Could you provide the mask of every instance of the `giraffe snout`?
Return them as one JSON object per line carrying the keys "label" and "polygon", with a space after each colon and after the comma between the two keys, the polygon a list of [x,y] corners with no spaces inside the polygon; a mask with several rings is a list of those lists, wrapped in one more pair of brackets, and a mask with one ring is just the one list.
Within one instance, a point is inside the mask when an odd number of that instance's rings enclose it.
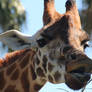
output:
{"label": "giraffe snout", "polygon": [[73,60],[69,62],[66,66],[67,72],[69,72],[77,70],[88,73],[92,73],[92,61],[89,57],[84,54],[81,54],[77,56],[76,54],[76,60]]}
{"label": "giraffe snout", "polygon": [[79,57],[78,55],[78,57],[74,62],[74,60],[68,63],[66,67],[66,72],[67,72],[65,76],[66,80],[66,84],[71,88],[75,90],[77,90],[83,88],[86,84],[87,86],[87,82],[89,81],[92,71],[92,60],[84,54],[82,52],[82,55],[81,53]]}

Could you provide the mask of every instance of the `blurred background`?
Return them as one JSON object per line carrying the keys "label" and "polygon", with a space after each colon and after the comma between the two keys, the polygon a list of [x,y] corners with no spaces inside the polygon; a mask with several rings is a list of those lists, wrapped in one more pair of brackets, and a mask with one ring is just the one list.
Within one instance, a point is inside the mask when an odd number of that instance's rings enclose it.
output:
{"label": "blurred background", "polygon": [[[0,0],[0,33],[4,32],[11,29],[16,29],[24,33],[32,35],[40,29],[43,25],[42,21],[43,9],[43,4],[44,0]],[[77,4],[81,19],[83,29],[87,31],[89,33],[90,37],[91,40],[92,38],[92,0],[76,0]],[[48,82],[40,91],[41,92],[75,92],[75,91],[71,90],[64,84],[60,84],[54,85]],[[55,0],[55,2],[56,10],[61,13],[64,13],[65,11],[65,4],[66,0]],[[13,51],[6,46],[0,42],[0,57],[4,57],[4,55],[8,52],[9,52]],[[85,52],[91,59],[92,57],[92,50],[91,45],[92,47],[92,43],[90,40],[89,45],[90,43],[90,47],[85,50]],[[83,91],[86,92],[92,92],[92,82],[90,82],[87,86],[85,90]],[[77,92],[81,92],[83,90],[78,90],[80,91],[76,91]]]}

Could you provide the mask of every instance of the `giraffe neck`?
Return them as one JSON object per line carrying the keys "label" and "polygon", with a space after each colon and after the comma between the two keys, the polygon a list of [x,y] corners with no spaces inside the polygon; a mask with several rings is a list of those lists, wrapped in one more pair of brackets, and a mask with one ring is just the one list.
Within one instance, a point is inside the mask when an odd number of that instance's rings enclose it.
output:
{"label": "giraffe neck", "polygon": [[[18,51],[14,53],[10,54],[8,54],[5,58],[5,59],[0,60],[0,66],[1,70],[0,71],[0,92],[38,92],[45,83],[46,82],[44,78],[41,78],[40,74],[39,77],[36,72],[35,65],[36,60],[35,62],[36,56],[34,55],[36,55],[34,51],[33,53],[33,51],[29,49],[30,50]],[[41,70],[38,70],[38,75],[40,71]]]}
{"label": "giraffe neck", "polygon": [[[37,70],[41,70],[38,72],[38,76],[41,76],[41,78],[43,78],[44,79],[45,78],[47,81],[51,82],[51,83],[56,84],[56,83],[64,83],[65,81],[64,75],[65,75],[65,65],[63,63],[60,64],[60,63],[57,63],[58,61],[53,61],[53,62],[51,62],[53,60],[54,57],[53,57],[53,55],[51,55],[53,53],[54,54],[54,51],[51,52],[50,55],[48,53],[46,53],[46,50],[44,50],[44,52],[41,51],[41,49],[39,49],[39,51],[37,52],[36,60],[35,61],[37,60],[37,62],[36,65],[38,66],[36,67],[36,72]],[[57,68],[58,65],[59,64],[59,67]],[[65,58],[62,56],[63,59]],[[58,71],[58,68],[59,68],[59,71]],[[39,61],[40,61],[40,62]],[[41,68],[40,68],[41,67]]]}

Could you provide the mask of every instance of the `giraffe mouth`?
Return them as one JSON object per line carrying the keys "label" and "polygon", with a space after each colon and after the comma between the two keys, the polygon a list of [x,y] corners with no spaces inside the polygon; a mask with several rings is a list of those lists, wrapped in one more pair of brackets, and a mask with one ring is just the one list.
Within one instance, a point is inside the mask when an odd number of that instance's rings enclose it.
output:
{"label": "giraffe mouth", "polygon": [[84,67],[80,67],[78,68],[73,70],[68,73],[83,73],[81,74],[85,73],[85,68]]}
{"label": "giraffe mouth", "polygon": [[85,68],[84,67],[80,67],[80,68],[73,70],[69,72],[73,77],[74,75],[76,79],[77,78],[80,82],[84,82],[89,80],[91,75],[90,73],[86,73],[85,70]]}
{"label": "giraffe mouth", "polygon": [[90,75],[92,74],[85,73],[85,68],[84,67],[80,67],[80,68],[75,69],[69,72],[65,75],[65,78],[66,82],[65,82],[68,86],[69,87],[72,89],[77,90],[81,89],[82,88],[86,85],[90,78]]}

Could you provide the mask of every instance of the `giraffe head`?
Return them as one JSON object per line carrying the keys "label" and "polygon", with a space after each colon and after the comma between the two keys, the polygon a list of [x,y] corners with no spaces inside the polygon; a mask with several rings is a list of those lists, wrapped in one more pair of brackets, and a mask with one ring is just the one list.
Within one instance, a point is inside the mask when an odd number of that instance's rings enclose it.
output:
{"label": "giraffe head", "polygon": [[[39,53],[38,54],[39,60],[42,62],[47,62],[47,66],[45,66],[48,72],[47,74],[48,78],[47,78],[50,82],[58,84],[57,83],[65,82],[71,89],[77,90],[85,86],[89,80],[90,79],[90,75],[92,67],[92,60],[87,57],[84,52],[85,50],[88,46],[89,37],[87,33],[82,29],[77,29],[74,24],[72,19],[71,16],[67,15],[64,15],[60,20],[46,28],[40,35],[41,35],[39,39],[37,41],[39,47],[39,51],[42,55],[41,57]],[[45,57],[45,61],[44,59]]]}
{"label": "giraffe head", "polygon": [[[80,20],[76,6],[74,0],[68,0],[66,3],[66,13],[57,21],[53,23],[51,23],[45,26],[33,36],[26,36],[16,31],[11,31],[4,33],[0,35],[0,40],[11,48],[15,50],[17,49],[32,48],[36,48],[36,55],[40,62],[35,64],[36,67],[37,65],[36,71],[38,75],[42,73],[40,73],[40,69],[43,69],[45,73],[45,78],[46,80],[56,84],[59,83],[65,82],[69,87],[75,90],[76,90],[80,89],[86,85],[90,78],[90,74],[92,71],[92,60],[87,57],[84,52],[86,47],[88,46],[87,42],[89,41],[89,37],[87,33],[81,28]],[[40,66],[41,68],[37,67]]]}

